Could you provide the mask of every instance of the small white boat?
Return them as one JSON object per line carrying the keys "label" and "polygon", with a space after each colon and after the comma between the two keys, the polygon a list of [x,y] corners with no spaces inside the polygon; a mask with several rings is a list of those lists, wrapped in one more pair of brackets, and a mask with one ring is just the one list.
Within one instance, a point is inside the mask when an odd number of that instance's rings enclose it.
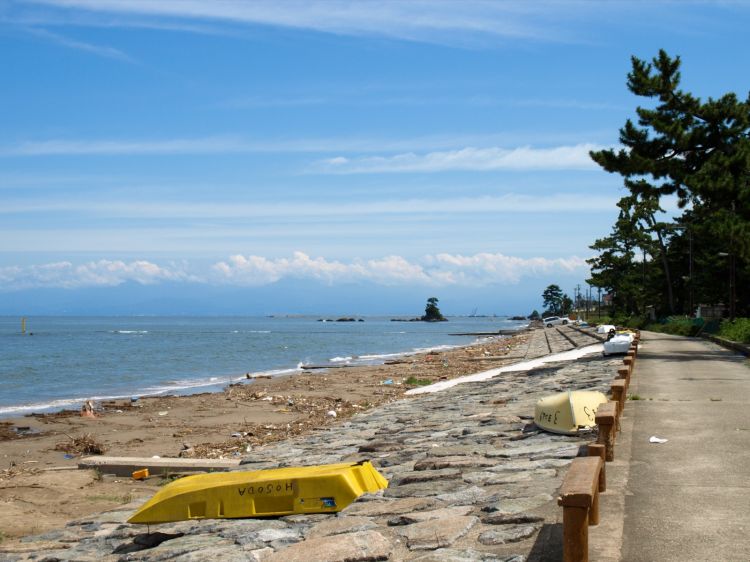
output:
{"label": "small white boat", "polygon": [[607,402],[607,398],[602,392],[579,390],[559,393],[542,398],[536,403],[534,420],[536,425],[540,428],[553,433],[570,435],[575,434],[581,429],[595,426],[595,414],[600,404]]}
{"label": "small white boat", "polygon": [[603,355],[621,354],[625,354],[629,351],[630,346],[634,339],[634,333],[630,332],[618,332],[603,343]]}

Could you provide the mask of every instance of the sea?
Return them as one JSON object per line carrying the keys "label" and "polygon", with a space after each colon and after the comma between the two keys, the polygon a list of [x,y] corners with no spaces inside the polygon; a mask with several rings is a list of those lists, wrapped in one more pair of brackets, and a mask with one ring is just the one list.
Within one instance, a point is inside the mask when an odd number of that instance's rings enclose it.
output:
{"label": "sea", "polygon": [[247,374],[276,376],[300,372],[303,365],[354,365],[377,364],[406,355],[432,350],[450,349],[475,343],[481,336],[453,334],[519,329],[528,323],[501,317],[450,317],[449,321],[436,323],[392,321],[390,317],[362,317],[353,322],[338,322],[336,317],[304,316],[264,317],[27,317],[24,334],[19,317],[0,317],[0,418],[79,407],[84,400],[99,400],[173,394],[177,395],[220,390],[232,382],[247,381]]}

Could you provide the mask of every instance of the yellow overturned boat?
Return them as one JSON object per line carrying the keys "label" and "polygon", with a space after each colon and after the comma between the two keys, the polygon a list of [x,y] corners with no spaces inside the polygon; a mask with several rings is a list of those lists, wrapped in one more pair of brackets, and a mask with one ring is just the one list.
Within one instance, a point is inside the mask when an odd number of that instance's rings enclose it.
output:
{"label": "yellow overturned boat", "polygon": [[388,482],[367,460],[359,463],[347,463],[254,471],[205,474],[184,477],[165,486],[148,501],[129,519],[128,523],[149,524],[208,518],[240,518],[312,513],[338,512],[364,493],[377,491],[388,487]]}
{"label": "yellow overturned boat", "polygon": [[599,405],[608,401],[606,397],[602,392],[579,390],[559,393],[541,399],[536,403],[534,421],[537,426],[550,432],[569,435],[577,433],[580,429],[595,426],[595,415]]}

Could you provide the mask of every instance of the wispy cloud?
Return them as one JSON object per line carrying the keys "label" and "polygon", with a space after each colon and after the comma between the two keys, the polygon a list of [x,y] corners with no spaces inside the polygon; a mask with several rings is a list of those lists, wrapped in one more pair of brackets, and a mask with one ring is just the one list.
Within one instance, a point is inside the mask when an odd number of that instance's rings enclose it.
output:
{"label": "wispy cloud", "polygon": [[[282,108],[333,105],[339,106],[368,107],[394,106],[401,107],[450,106],[500,107],[515,108],[540,108],[591,111],[599,111],[626,110],[628,107],[607,102],[578,99],[553,99],[513,98],[481,93],[472,94],[458,93],[448,93],[441,95],[432,90],[427,97],[422,90],[418,92],[406,90],[401,92],[390,89],[377,95],[363,95],[363,92],[373,93],[371,88],[363,87],[347,91],[341,88],[323,93],[313,91],[308,94],[300,94],[280,93],[272,95],[254,95],[233,97],[221,103],[222,107],[242,109],[249,108]],[[443,84],[433,88],[437,90],[445,90],[449,88]]]}
{"label": "wispy cloud", "polygon": [[139,1],[117,0],[34,0],[38,4],[43,4],[65,10],[80,10],[92,13],[120,15],[125,18],[144,17],[222,22],[235,25],[264,25],[304,29],[344,35],[363,36],[380,36],[412,41],[474,45],[509,39],[529,39],[539,41],[580,41],[579,37],[562,31],[558,23],[571,9],[570,2],[564,7],[556,2],[490,2],[483,0],[465,0],[461,2],[447,2],[440,0],[423,0],[415,2],[404,2],[396,0],[377,0],[362,2],[347,0],[288,0],[282,3],[271,0],[256,0],[249,2],[226,0],[161,0]]}
{"label": "wispy cloud", "polygon": [[[451,153],[465,160],[472,157],[478,160],[504,156],[519,161],[524,153],[533,152],[539,156],[564,157],[566,153],[580,154],[590,146],[596,149],[598,145],[588,144],[566,145],[549,148],[500,148],[489,146],[493,143],[504,143],[533,136],[540,142],[557,142],[584,137],[602,137],[604,132],[582,131],[575,134],[564,134],[529,131],[492,134],[442,134],[400,138],[359,137],[281,138],[261,139],[230,134],[188,138],[137,139],[64,139],[28,140],[0,146],[0,157],[139,155],[195,154],[267,153],[340,153],[348,154],[443,150],[447,151],[419,156],[415,154],[398,154],[389,157],[393,164],[400,160],[405,166],[409,160],[450,158]],[[380,166],[385,165],[379,157],[364,157],[343,161],[336,157],[317,162],[317,171],[346,171],[350,168]],[[454,148],[471,144],[473,148]]]}
{"label": "wispy cloud", "polygon": [[580,144],[573,146],[561,146],[549,148],[534,148],[530,146],[509,149],[500,147],[482,148],[467,147],[457,150],[433,152],[425,154],[406,153],[389,156],[375,156],[351,158],[340,156],[319,161],[312,170],[324,173],[352,174],[363,173],[428,172],[439,172],[453,170],[475,171],[551,169],[597,169],[589,156],[589,151],[602,148],[592,144]]}
{"label": "wispy cloud", "polygon": [[244,141],[236,137],[222,136],[189,139],[135,140],[79,140],[57,139],[38,141],[27,141],[4,147],[0,151],[0,155],[9,156],[38,156],[115,155],[180,154],[205,154],[262,151],[262,145]]}
{"label": "wispy cloud", "polygon": [[145,285],[167,282],[192,283],[254,287],[272,284],[284,279],[305,279],[328,285],[357,282],[366,282],[387,286],[455,286],[476,287],[496,284],[516,285],[525,277],[546,276],[552,273],[570,273],[584,270],[587,266],[584,259],[574,256],[559,259],[535,258],[524,259],[496,253],[482,253],[471,255],[441,253],[410,261],[402,256],[392,255],[374,259],[342,261],[310,256],[298,250],[289,257],[271,258],[255,255],[234,255],[199,271],[191,269],[187,263],[162,265],[143,260],[127,262],[119,260],[97,260],[76,265],[69,261],[56,262],[37,265],[0,267],[0,285],[6,291],[39,288],[75,288],[116,286],[130,281]]}
{"label": "wispy cloud", "polygon": [[423,199],[419,198],[392,199],[351,202],[321,202],[317,200],[276,203],[249,203],[237,201],[223,203],[158,201],[148,202],[116,201],[103,202],[60,200],[56,201],[48,199],[44,201],[6,200],[0,208],[0,215],[50,213],[128,219],[140,218],[153,219],[180,219],[297,218],[347,217],[387,215],[414,215],[498,213],[541,213],[570,211],[581,212],[611,211],[615,206],[618,196],[593,196],[582,193],[550,193],[543,196],[535,196],[512,193],[500,196],[456,197]]}
{"label": "wispy cloud", "polygon": [[131,57],[121,50],[108,46],[98,45],[73,39],[44,29],[32,27],[24,27],[23,30],[33,35],[60,45],[65,47],[90,53],[98,56],[130,63],[136,62]]}

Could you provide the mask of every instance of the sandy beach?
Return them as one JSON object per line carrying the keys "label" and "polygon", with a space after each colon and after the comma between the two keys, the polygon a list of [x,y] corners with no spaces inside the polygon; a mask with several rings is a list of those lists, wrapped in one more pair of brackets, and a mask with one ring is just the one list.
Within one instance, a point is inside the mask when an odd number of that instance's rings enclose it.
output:
{"label": "sandy beach", "polygon": [[2,461],[0,475],[0,531],[6,540],[62,526],[69,520],[114,507],[154,492],[162,482],[157,476],[141,482],[126,478],[101,475],[92,470],[76,470],[77,460],[86,453],[76,449],[76,443],[83,441],[93,443],[107,455],[151,457],[238,458],[252,452],[253,448],[310,432],[322,427],[339,423],[353,415],[404,397],[406,391],[419,385],[450,379],[523,360],[532,332],[522,332],[515,336],[490,338],[464,348],[409,356],[380,365],[310,371],[287,376],[251,379],[228,387],[223,392],[144,398],[133,404],[125,400],[104,403],[93,418],[81,416],[78,410],[0,420]]}

